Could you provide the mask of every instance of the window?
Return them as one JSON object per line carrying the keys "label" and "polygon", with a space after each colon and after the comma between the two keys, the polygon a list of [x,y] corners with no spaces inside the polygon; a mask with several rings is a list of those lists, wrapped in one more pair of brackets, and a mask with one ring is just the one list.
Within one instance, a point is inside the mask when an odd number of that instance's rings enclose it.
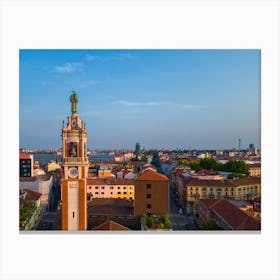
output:
{"label": "window", "polygon": [[101,195],[104,195],[104,192],[101,192]]}
{"label": "window", "polygon": [[110,192],[111,195],[113,195],[113,192]]}
{"label": "window", "polygon": [[95,192],[95,195],[98,195],[98,192]]}
{"label": "window", "polygon": [[123,187],[123,189],[126,189],[126,187]]}
{"label": "window", "polygon": [[75,216],[75,212],[73,210],[73,219]]}
{"label": "window", "polygon": [[110,185],[110,189],[113,189],[115,187],[111,186]]}
{"label": "window", "polygon": [[148,184],[146,185],[147,189],[151,189],[151,184]]}
{"label": "window", "polygon": [[95,186],[95,189],[98,189],[98,186]]}
{"label": "window", "polygon": [[147,208],[150,209],[151,209],[151,204],[147,204]]}
{"label": "window", "polygon": [[210,198],[208,199],[214,199],[215,197],[213,193],[210,193],[208,197]]}
{"label": "window", "polygon": [[89,189],[91,189],[91,186],[89,186]]}
{"label": "window", "polygon": [[147,194],[146,196],[147,198],[151,198],[151,194]]}
{"label": "window", "polygon": [[127,193],[128,192],[124,192],[122,193],[126,195]]}
{"label": "window", "polygon": [[121,192],[118,192],[118,194],[121,194]]}
{"label": "window", "polygon": [[238,189],[238,199],[242,199],[242,189]]}
{"label": "window", "polygon": [[104,189],[106,187],[102,186],[101,189]]}
{"label": "window", "polygon": [[120,189],[120,187],[117,188]]}
{"label": "window", "polygon": [[130,192],[130,196],[132,193],[133,192]]}

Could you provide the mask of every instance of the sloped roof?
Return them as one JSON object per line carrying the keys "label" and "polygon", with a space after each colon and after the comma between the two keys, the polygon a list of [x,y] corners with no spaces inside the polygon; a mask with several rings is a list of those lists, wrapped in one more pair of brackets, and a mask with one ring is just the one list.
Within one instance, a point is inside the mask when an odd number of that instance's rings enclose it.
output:
{"label": "sloped roof", "polygon": [[115,230],[117,231],[130,230],[130,229],[120,224],[110,220],[108,221],[107,221],[99,225],[92,229],[95,230]]}
{"label": "sloped roof", "polygon": [[211,186],[228,187],[232,186],[233,185],[229,182],[221,180],[206,180],[195,178],[187,178],[184,180],[187,186],[206,186],[204,187]]}
{"label": "sloped roof", "polygon": [[232,186],[239,186],[253,184],[260,184],[261,182],[261,178],[255,177],[249,177],[237,179],[216,180],[205,180],[197,178],[187,177],[188,178],[184,178],[184,181],[187,186],[223,186],[227,187]]}
{"label": "sloped roof", "polygon": [[117,179],[110,180],[111,178],[109,180],[98,178],[88,178],[87,180],[87,184],[90,185],[134,185],[135,183],[136,182],[132,179],[121,179],[117,178]]}
{"label": "sloped roof", "polygon": [[231,183],[236,186],[243,185],[256,184],[260,184],[261,182],[261,178],[257,177],[246,177],[244,178],[235,179],[227,180]]}
{"label": "sloped roof", "polygon": [[27,189],[23,189],[24,192],[26,192],[26,196],[25,199],[28,200],[37,200],[41,197],[41,193],[31,190]]}
{"label": "sloped roof", "polygon": [[150,171],[144,173],[139,175],[137,180],[142,181],[168,181],[168,180],[167,176],[156,172]]}
{"label": "sloped roof", "polygon": [[50,174],[42,174],[44,175],[39,175],[31,177],[20,177],[20,182],[33,182],[37,180],[46,181],[50,180],[51,176]]}
{"label": "sloped roof", "polygon": [[233,230],[260,230],[261,228],[261,224],[246,214],[237,207],[234,205],[225,200],[221,199],[200,199],[200,202],[204,204],[209,210],[214,212],[215,214],[219,216],[231,226]]}

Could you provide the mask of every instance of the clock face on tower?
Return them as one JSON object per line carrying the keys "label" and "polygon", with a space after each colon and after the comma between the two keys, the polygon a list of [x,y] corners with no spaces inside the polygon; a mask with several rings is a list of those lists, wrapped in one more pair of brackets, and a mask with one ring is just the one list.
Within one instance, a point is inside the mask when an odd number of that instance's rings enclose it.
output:
{"label": "clock face on tower", "polygon": [[78,175],[78,169],[75,167],[73,167],[69,169],[68,172],[68,176],[71,178],[76,178]]}

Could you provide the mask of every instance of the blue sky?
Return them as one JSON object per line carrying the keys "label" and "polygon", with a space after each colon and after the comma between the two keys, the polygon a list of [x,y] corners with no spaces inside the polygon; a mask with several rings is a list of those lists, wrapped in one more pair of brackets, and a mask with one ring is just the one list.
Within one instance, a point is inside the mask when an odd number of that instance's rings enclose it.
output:
{"label": "blue sky", "polygon": [[241,137],[241,148],[248,148],[250,143],[254,143],[256,147],[260,147],[260,50],[254,50],[20,50],[20,147],[37,148],[61,148],[61,133],[62,121],[72,113],[69,97],[74,89],[79,95],[78,113],[85,122],[88,133],[88,146],[92,149],[134,149],[136,141],[146,148],[161,148],[174,149],[178,148],[209,149],[229,149],[238,147],[238,138]]}

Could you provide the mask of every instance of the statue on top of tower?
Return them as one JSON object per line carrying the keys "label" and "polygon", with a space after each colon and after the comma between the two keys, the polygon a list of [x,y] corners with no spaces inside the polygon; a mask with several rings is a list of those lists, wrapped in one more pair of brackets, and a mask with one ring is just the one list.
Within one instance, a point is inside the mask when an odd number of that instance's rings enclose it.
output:
{"label": "statue on top of tower", "polygon": [[71,97],[70,95],[70,100],[72,107],[71,105],[72,114],[77,113],[77,106],[78,100],[78,96],[75,91],[73,91]]}

